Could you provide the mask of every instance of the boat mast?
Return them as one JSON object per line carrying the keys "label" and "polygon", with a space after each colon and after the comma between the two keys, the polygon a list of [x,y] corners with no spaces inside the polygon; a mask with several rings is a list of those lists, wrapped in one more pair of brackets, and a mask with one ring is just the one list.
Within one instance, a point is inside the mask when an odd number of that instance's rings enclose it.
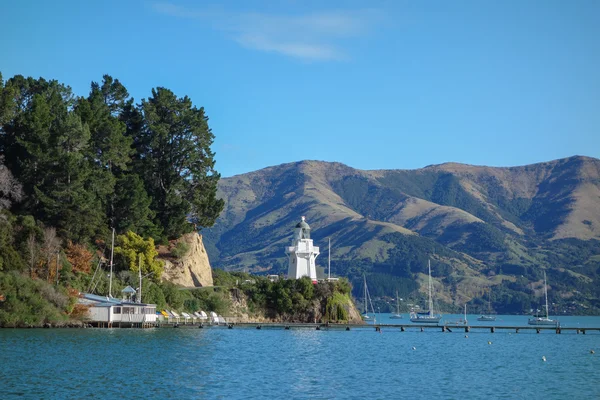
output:
{"label": "boat mast", "polygon": [[364,314],[366,314],[368,313],[367,306],[367,290],[366,281],[366,277],[367,276],[363,275],[364,281]]}
{"label": "boat mast", "polygon": [[546,315],[546,319],[549,319],[548,306],[547,288],[546,285],[546,274],[544,270],[544,280],[545,298]]}
{"label": "boat mast", "polygon": [[398,291],[396,291],[397,308],[397,312],[398,316],[400,314],[399,311],[399,304]]}
{"label": "boat mast", "polygon": [[330,244],[330,238],[328,238],[328,280],[332,279],[331,278],[330,273],[330,253],[331,249]]}
{"label": "boat mast", "polygon": [[433,310],[432,291],[431,272],[430,264],[430,260],[428,260],[428,264],[429,280],[428,284],[429,298],[429,315],[432,316],[433,316]]}
{"label": "boat mast", "polygon": [[139,290],[138,303],[142,303],[141,296],[142,298],[142,276],[141,272],[142,262],[142,255],[140,252],[139,257],[138,267],[139,283]]}
{"label": "boat mast", "polygon": [[114,242],[115,230],[113,227],[112,232],[112,240],[111,249],[110,264],[110,268],[109,287],[109,297],[113,298],[112,297],[112,287],[113,267],[114,245]]}

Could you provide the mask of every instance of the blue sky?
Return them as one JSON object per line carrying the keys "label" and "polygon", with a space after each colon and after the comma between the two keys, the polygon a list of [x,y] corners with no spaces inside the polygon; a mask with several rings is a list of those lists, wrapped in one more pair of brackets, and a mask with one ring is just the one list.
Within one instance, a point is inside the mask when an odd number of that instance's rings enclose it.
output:
{"label": "blue sky", "polygon": [[152,87],[162,86],[191,97],[195,105],[205,107],[214,134],[217,170],[225,177],[283,163],[309,159],[341,162],[358,169],[410,169],[449,161],[492,166],[521,165],[575,155],[600,156],[600,1],[382,1],[136,1],[0,1],[0,70],[6,79],[16,74],[53,79],[69,84],[77,95],[87,95],[92,80],[99,81],[107,73],[122,81],[136,101],[149,96]]}

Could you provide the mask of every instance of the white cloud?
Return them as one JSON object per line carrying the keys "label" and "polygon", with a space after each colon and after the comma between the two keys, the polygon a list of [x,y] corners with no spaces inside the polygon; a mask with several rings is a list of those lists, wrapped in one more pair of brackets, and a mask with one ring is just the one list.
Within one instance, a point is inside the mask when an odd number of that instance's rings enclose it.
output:
{"label": "white cloud", "polygon": [[339,60],[347,58],[342,48],[343,40],[365,34],[373,23],[379,18],[379,12],[372,10],[327,12],[295,16],[258,13],[239,13],[209,10],[189,9],[169,3],[160,2],[153,5],[154,10],[160,13],[174,17],[196,19],[209,24],[215,29],[230,33],[235,41],[244,47],[260,51],[276,53],[305,60]]}

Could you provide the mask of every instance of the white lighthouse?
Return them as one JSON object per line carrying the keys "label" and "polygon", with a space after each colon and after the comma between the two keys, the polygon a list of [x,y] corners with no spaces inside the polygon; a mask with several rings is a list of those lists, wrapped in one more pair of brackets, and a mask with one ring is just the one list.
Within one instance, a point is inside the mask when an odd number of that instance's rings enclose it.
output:
{"label": "white lighthouse", "polygon": [[292,242],[292,246],[286,247],[286,253],[289,257],[288,279],[298,279],[304,276],[308,276],[313,282],[317,282],[315,258],[320,254],[319,247],[313,246],[313,242],[310,238],[310,227],[305,221],[305,217],[302,215],[302,221],[296,225]]}

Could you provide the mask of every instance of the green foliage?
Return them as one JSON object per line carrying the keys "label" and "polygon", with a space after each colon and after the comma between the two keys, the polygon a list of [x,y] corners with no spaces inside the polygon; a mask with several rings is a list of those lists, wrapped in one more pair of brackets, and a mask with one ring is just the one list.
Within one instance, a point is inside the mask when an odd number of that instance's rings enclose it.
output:
{"label": "green foliage", "polygon": [[25,269],[25,265],[20,255],[15,248],[13,226],[9,217],[8,213],[0,212],[0,271],[6,271],[15,270],[20,271]]}
{"label": "green foliage", "polygon": [[178,98],[170,90],[163,88],[152,89],[152,95],[148,100],[143,100],[138,112],[144,121],[128,133],[136,138],[137,155],[134,169],[143,179],[146,187],[152,195],[152,206],[156,213],[156,217],[168,238],[176,238],[192,230],[193,226],[187,224],[188,215],[197,226],[211,226],[223,208],[224,202],[216,199],[216,185],[220,177],[214,169],[214,155],[209,148],[215,138],[208,126],[208,121],[203,108],[195,108],[188,97]]}
{"label": "green foliage", "polygon": [[[311,321],[327,314],[324,320],[331,321],[343,321],[348,319],[348,311],[351,304],[350,296],[351,288],[350,283],[343,278],[336,282],[320,282],[314,285],[309,277],[298,279],[281,279],[272,281],[263,276],[256,276],[243,273],[231,273],[220,270],[214,270],[213,279],[216,285],[223,286],[222,290],[241,291],[245,294],[248,304],[248,309],[251,314],[259,315],[291,321]],[[201,293],[206,291],[197,290],[193,293]]]}
{"label": "green foliage", "polygon": [[167,301],[164,293],[160,286],[154,283],[150,282],[149,285],[144,283],[145,287],[144,285],[142,296],[142,301],[146,303],[156,304],[158,310],[164,310],[167,306]]}
{"label": "green foliage", "polygon": [[143,182],[139,176],[135,174],[126,174],[120,176],[117,180],[113,205],[114,207],[114,219],[117,232],[122,232],[133,231],[145,237],[159,238],[163,230],[153,222],[156,214],[150,207],[152,201],[144,187]]}
{"label": "green foliage", "polygon": [[348,312],[347,308],[349,303],[349,299],[348,296],[341,293],[334,293],[332,296],[327,298],[326,312],[324,317],[326,321],[333,322],[348,322]]}
{"label": "green foliage", "polygon": [[64,294],[45,282],[31,279],[13,271],[8,273],[0,272],[0,292],[6,300],[0,302],[0,327],[15,327],[38,326],[48,322],[53,323],[67,321],[66,311],[69,305],[68,297]]}
{"label": "green foliage", "polygon": [[178,98],[168,89],[160,88],[152,91],[152,97],[135,106],[125,87],[117,79],[104,75],[101,83],[92,82],[89,95],[75,99],[70,88],[56,81],[28,78],[18,75],[0,85],[0,155],[15,178],[22,183],[25,198],[18,206],[19,213],[29,214],[46,226],[56,227],[61,237],[76,242],[94,243],[96,239],[104,238],[112,226],[120,233],[132,230],[139,234],[162,240],[213,224],[223,207],[223,200],[216,200],[216,186],[220,176],[214,169],[215,159],[210,147],[214,139],[203,108],[195,108],[188,97]]}
{"label": "green foliage", "polygon": [[145,239],[133,232],[129,231],[124,235],[119,235],[116,241],[118,246],[114,250],[115,255],[119,257],[123,265],[131,271],[137,273],[141,266],[142,275],[151,274],[152,279],[158,281],[160,278],[164,268],[163,263],[156,259],[158,253],[156,249],[152,238]]}
{"label": "green foliage", "polygon": [[[497,251],[506,251],[508,247],[505,242],[505,236],[499,229],[490,224],[479,222],[475,222],[468,224],[463,224],[448,230],[437,239],[444,244],[450,244],[460,240],[459,244],[453,247],[456,250],[469,253]],[[466,239],[462,241],[463,235],[466,235]]]}
{"label": "green foliage", "polygon": [[178,241],[175,246],[171,251],[171,255],[176,258],[180,258],[184,256],[189,252],[190,248],[188,244],[182,241]]}
{"label": "green foliage", "polygon": [[380,220],[385,220],[387,216],[396,207],[398,203],[406,198],[405,194],[397,188],[381,186],[362,177],[350,176],[343,179],[332,184],[333,189],[354,209],[366,217],[371,219]]}

